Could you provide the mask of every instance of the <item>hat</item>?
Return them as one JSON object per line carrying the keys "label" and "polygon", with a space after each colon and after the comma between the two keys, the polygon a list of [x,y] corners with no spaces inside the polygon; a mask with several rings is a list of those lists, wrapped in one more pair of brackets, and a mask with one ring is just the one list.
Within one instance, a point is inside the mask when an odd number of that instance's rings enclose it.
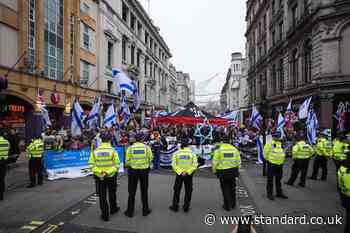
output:
{"label": "hat", "polygon": [[102,130],[100,134],[100,137],[102,141],[107,141],[111,140],[111,136],[109,132],[106,130]]}
{"label": "hat", "polygon": [[136,133],[135,138],[136,141],[142,141],[143,139],[143,134],[139,132],[140,133]]}

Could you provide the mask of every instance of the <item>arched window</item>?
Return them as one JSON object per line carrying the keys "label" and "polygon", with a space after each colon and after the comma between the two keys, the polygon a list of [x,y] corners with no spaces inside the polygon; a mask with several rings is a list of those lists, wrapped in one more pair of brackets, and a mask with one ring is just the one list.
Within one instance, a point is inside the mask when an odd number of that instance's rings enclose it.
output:
{"label": "arched window", "polygon": [[350,24],[346,24],[348,25],[342,30],[341,35],[341,44],[340,48],[341,58],[341,70],[343,74],[350,74]]}
{"label": "arched window", "polygon": [[292,87],[297,87],[298,81],[298,68],[299,70],[298,61],[298,53],[297,49],[295,49],[292,54],[291,69],[292,73],[291,71],[292,78],[291,76]]}
{"label": "arched window", "polygon": [[307,83],[311,81],[312,62],[312,45],[310,40],[307,40],[304,45],[304,50],[303,67],[303,83]]}

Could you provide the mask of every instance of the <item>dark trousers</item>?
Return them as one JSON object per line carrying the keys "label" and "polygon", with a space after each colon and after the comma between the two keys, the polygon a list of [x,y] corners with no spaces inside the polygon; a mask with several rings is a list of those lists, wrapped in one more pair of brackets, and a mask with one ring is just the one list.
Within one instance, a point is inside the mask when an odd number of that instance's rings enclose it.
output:
{"label": "dark trousers", "polygon": [[5,186],[5,179],[7,168],[7,160],[2,159],[1,161],[0,159],[0,200],[3,200],[4,196]]}
{"label": "dark trousers", "polygon": [[272,195],[273,193],[273,180],[275,180],[276,190],[277,195],[283,194],[282,193],[282,191],[281,180],[283,176],[283,165],[278,165],[267,162],[267,193],[268,195]]}
{"label": "dark trousers", "polygon": [[305,185],[307,173],[309,162],[310,159],[295,159],[293,164],[292,167],[292,172],[290,177],[287,183],[293,185],[299,174],[300,173],[301,173],[300,180],[299,184],[304,186]]}
{"label": "dark trousers", "polygon": [[36,175],[37,177],[39,186],[40,185],[43,183],[43,171],[42,158],[30,158],[29,161],[29,168],[30,184],[33,186],[37,185],[36,184]]}
{"label": "dark trousers", "polygon": [[[109,211],[113,212],[117,209],[116,192],[117,182],[117,178],[115,174],[113,177],[107,177],[103,179],[99,178],[100,177],[95,176],[95,180],[98,188],[98,193],[99,197],[100,207],[102,214],[103,217],[108,217],[109,215]],[[109,203],[108,205],[107,196],[107,192],[108,190],[108,195]]]}
{"label": "dark trousers", "polygon": [[130,213],[134,213],[135,198],[138,182],[140,182],[141,196],[142,203],[143,207],[143,211],[147,211],[149,209],[148,202],[148,183],[149,169],[145,169],[139,170],[129,169],[128,172],[128,194],[129,192],[128,203],[127,212]]}
{"label": "dark trousers", "polygon": [[217,171],[217,175],[219,179],[222,193],[224,202],[224,207],[230,209],[230,208],[234,208],[236,204],[236,177],[238,177],[238,168],[230,168],[232,169],[218,170]]}
{"label": "dark trousers", "polygon": [[173,202],[172,206],[177,208],[179,204],[180,195],[181,191],[183,182],[185,187],[184,207],[185,208],[189,208],[190,206],[191,199],[193,188],[193,174],[185,176],[177,175],[176,175],[174,187],[173,186],[174,192],[173,198]]}
{"label": "dark trousers", "polygon": [[327,161],[328,161],[327,157],[321,156],[316,156],[314,160],[313,166],[313,170],[311,178],[313,179],[317,179],[318,175],[318,172],[321,167],[322,170],[321,180],[326,180],[327,178],[328,171],[327,168]]}
{"label": "dark trousers", "polygon": [[160,151],[158,150],[156,151],[154,151],[153,164],[153,169],[158,169],[160,166]]}

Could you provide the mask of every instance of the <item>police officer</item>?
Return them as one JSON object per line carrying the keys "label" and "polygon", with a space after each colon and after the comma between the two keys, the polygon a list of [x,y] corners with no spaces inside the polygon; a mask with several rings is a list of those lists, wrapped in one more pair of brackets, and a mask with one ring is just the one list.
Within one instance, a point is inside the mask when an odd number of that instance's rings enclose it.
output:
{"label": "police officer", "polygon": [[327,133],[323,132],[321,132],[317,140],[315,152],[316,152],[316,155],[314,160],[313,169],[311,179],[316,180],[317,180],[318,172],[318,171],[321,166],[322,171],[321,180],[326,181],[328,172],[327,167],[328,158],[331,158],[333,153],[332,144],[328,139],[327,137],[328,137]]}
{"label": "police officer", "polygon": [[[111,137],[107,132],[103,132],[101,135],[102,144],[98,146],[90,156],[89,160],[89,164],[92,170],[98,189],[97,189],[99,197],[101,212],[102,212],[101,217],[103,221],[109,221],[109,214],[113,214],[119,211],[120,208],[117,205],[116,194],[117,180],[117,176],[120,164],[119,157],[117,153],[111,145],[110,143]],[[107,189],[108,190],[109,206],[107,200]]]}
{"label": "police officer", "polygon": [[337,138],[333,140],[333,154],[334,162],[336,166],[337,171],[341,165],[346,161],[347,157],[347,155],[346,155],[349,151],[349,145],[346,141],[346,136],[343,134],[345,133],[338,133],[337,136]]}
{"label": "police officer", "polygon": [[192,152],[188,147],[187,149],[188,144],[188,140],[184,137],[181,142],[181,149],[174,153],[172,157],[172,167],[176,174],[175,182],[174,187],[174,192],[172,205],[169,207],[171,211],[177,212],[179,203],[181,189],[183,182],[185,187],[185,195],[183,208],[184,212],[188,212],[190,207],[191,198],[193,187],[193,175],[198,166],[198,163],[196,155],[192,153]]}
{"label": "police officer", "polygon": [[298,135],[297,138],[297,143],[293,146],[292,151],[292,157],[294,161],[293,165],[292,166],[292,172],[288,182],[285,183],[288,185],[293,185],[298,175],[300,171],[301,173],[300,181],[298,185],[301,187],[305,187],[305,184],[308,167],[310,159],[314,153],[313,147],[305,142],[304,137],[304,135]]}
{"label": "police officer", "polygon": [[127,149],[125,161],[125,165],[128,169],[128,191],[129,195],[128,200],[128,205],[127,210],[123,213],[128,217],[133,217],[135,201],[135,196],[138,182],[140,181],[141,195],[142,202],[143,208],[143,216],[148,216],[151,212],[148,203],[148,182],[150,166],[152,162],[153,156],[152,151],[150,147],[142,143],[143,139],[142,135],[139,133],[135,135],[135,143]]}
{"label": "police officer", "polygon": [[281,134],[280,132],[274,132],[272,135],[273,138],[271,143],[265,144],[264,149],[264,156],[267,163],[267,196],[269,200],[274,200],[273,191],[273,182],[275,178],[275,180],[277,197],[287,199],[288,197],[283,193],[281,184],[281,180],[283,176],[283,166],[286,156],[284,151],[282,147]]}
{"label": "police officer", "polygon": [[26,150],[27,156],[29,159],[29,168],[30,184],[26,187],[30,188],[35,187],[36,183],[36,175],[38,180],[38,185],[42,185],[43,183],[43,170],[42,159],[44,151],[44,145],[43,140],[39,137],[41,136],[36,136],[29,145]]}
{"label": "police officer", "polygon": [[3,131],[0,131],[0,201],[4,199],[5,183],[5,179],[7,167],[7,162],[10,144],[9,143],[3,136]]}
{"label": "police officer", "polygon": [[212,167],[214,174],[216,174],[219,179],[223,196],[224,203],[223,207],[226,211],[230,211],[231,209],[235,208],[236,204],[236,191],[235,193],[236,186],[236,179],[239,175],[239,170],[241,163],[240,153],[234,145],[229,144],[229,139],[225,138],[223,143],[219,144],[217,149],[214,152],[212,163]]}
{"label": "police officer", "polygon": [[339,169],[337,173],[338,188],[340,191],[340,196],[343,207],[347,210],[346,211],[345,226],[344,233],[349,233],[350,231],[350,163],[349,159],[350,157],[348,155],[347,160],[347,161],[342,164]]}

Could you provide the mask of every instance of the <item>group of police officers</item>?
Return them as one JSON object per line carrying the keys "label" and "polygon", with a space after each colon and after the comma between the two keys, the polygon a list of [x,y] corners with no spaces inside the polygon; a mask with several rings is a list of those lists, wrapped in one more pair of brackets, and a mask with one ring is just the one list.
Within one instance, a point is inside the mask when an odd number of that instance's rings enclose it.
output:
{"label": "group of police officers", "polygon": [[[285,184],[292,186],[301,172],[299,187],[305,187],[308,167],[310,159],[315,155],[311,179],[317,180],[319,168],[323,169],[321,178],[324,182],[327,178],[327,163],[329,159],[333,158],[337,171],[337,179],[338,189],[343,205],[346,210],[346,221],[345,232],[350,232],[350,149],[349,142],[350,136],[340,132],[331,143],[326,133],[320,133],[315,146],[308,144],[305,140],[305,135],[301,131],[297,136],[297,140],[292,149],[292,157],[294,161],[290,178]],[[117,190],[117,176],[120,165],[119,156],[111,144],[111,135],[108,131],[104,131],[99,134],[101,142],[92,152],[89,160],[89,164],[94,176],[102,214],[101,218],[105,221],[109,221],[109,216],[119,211],[116,194]],[[144,144],[142,135],[137,134],[135,143],[128,147],[125,156],[125,166],[128,170],[128,199],[127,208],[124,214],[128,217],[133,217],[134,212],[135,198],[138,182],[140,182],[143,216],[148,216],[151,212],[148,201],[148,192],[149,174],[153,158],[152,150],[149,146]],[[219,179],[223,197],[223,209],[229,211],[236,207],[236,196],[235,192],[236,182],[241,164],[241,159],[239,150],[225,139],[218,145],[213,153],[212,166],[213,171]],[[173,190],[174,190],[172,203],[169,209],[178,213],[182,183],[185,187],[185,193],[183,211],[189,212],[193,187],[193,176],[198,166],[197,157],[188,147],[188,141],[185,137],[181,142],[181,148],[172,155],[172,167],[176,175]],[[264,158],[267,164],[267,198],[274,201],[273,188],[274,181],[276,188],[276,198],[288,199],[282,189],[283,165],[286,158],[286,154],[282,144],[280,132],[273,132],[272,141],[264,145]],[[43,141],[37,136],[26,149],[29,160],[29,173],[30,181],[29,188],[35,187],[37,179],[38,186],[43,184],[43,171],[42,158],[44,150]],[[0,200],[4,199],[5,179],[9,147],[9,143],[0,132]]]}

